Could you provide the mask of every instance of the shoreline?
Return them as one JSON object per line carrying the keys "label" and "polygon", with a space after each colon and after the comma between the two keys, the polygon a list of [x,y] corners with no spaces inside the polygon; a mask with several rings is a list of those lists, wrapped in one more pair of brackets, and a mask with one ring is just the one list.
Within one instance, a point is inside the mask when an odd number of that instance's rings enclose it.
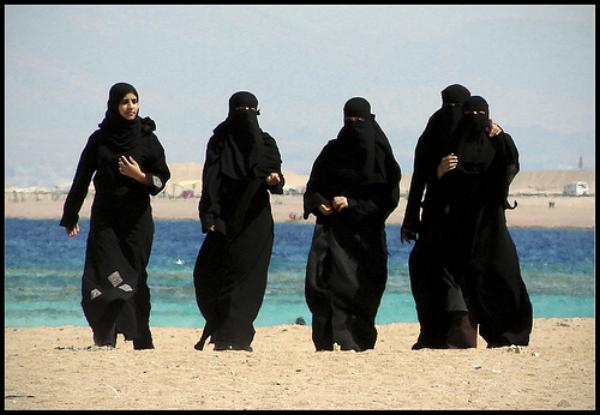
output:
{"label": "shoreline", "polygon": [[162,327],[151,328],[156,349],[136,351],[119,336],[116,349],[93,348],[90,328],[73,326],[28,328],[5,328],[5,410],[47,409],[69,410],[80,409],[191,409],[205,410],[342,409],[428,409],[433,410],[468,409],[528,410],[595,409],[595,318],[535,318],[529,347],[486,349],[486,343],[479,337],[477,348],[461,350],[409,350],[418,333],[418,323],[396,323],[377,325],[379,335],[375,349],[364,352],[315,352],[310,337],[310,327],[291,324],[257,328],[252,352],[214,352],[210,346],[199,352],[192,348],[202,330]]}
{"label": "shoreline", "polygon": [[[515,200],[519,203],[516,209],[506,211],[507,224],[509,228],[516,227],[539,228],[584,228],[591,229],[595,228],[595,197],[591,196],[578,197],[566,196],[532,196],[512,195],[508,198],[512,204]],[[32,194],[29,198],[17,199],[7,198],[5,194],[5,218],[46,219],[54,219],[59,221],[62,213],[64,199],[52,200],[45,198],[38,200]],[[198,213],[198,197],[185,199],[181,198],[173,199],[153,197],[151,201],[154,220],[199,220]],[[315,224],[313,214],[307,220],[303,219],[303,195],[271,195],[271,206],[273,218],[276,223],[285,223],[289,222]],[[389,216],[385,224],[402,224],[407,200],[404,195],[400,200],[398,207]],[[85,200],[80,211],[80,217],[89,219],[93,198],[90,194]]]}

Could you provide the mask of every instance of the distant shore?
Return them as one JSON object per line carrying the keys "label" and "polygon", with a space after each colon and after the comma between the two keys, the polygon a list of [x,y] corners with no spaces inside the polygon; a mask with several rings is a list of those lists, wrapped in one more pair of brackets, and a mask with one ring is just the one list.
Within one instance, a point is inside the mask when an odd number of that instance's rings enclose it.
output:
{"label": "distant shore", "polygon": [[[517,208],[506,212],[508,227],[580,228],[595,228],[595,197],[589,196],[574,197],[568,196],[522,196],[516,195],[508,198],[511,202],[515,200],[519,203]],[[60,219],[65,199],[53,200],[46,198],[37,201],[34,197],[29,197],[22,200],[5,196],[5,218],[50,219]],[[181,198],[173,199],[154,197],[152,201],[153,215],[156,220],[198,220],[198,203],[199,199],[194,197],[186,199]],[[276,222],[314,223],[314,216],[310,216],[308,220],[303,220],[303,200],[302,195],[271,195],[271,202],[273,217]],[[402,223],[406,206],[406,197],[402,197],[398,207],[388,218],[387,224],[398,224]],[[80,218],[89,218],[91,205],[93,197],[88,195],[80,212]]]}
{"label": "distant shore", "polygon": [[[582,181],[588,184],[590,193],[595,194],[595,169],[587,170],[558,170],[524,171],[519,172],[511,184],[509,199],[511,203],[516,200],[518,204],[518,208],[506,212],[507,223],[508,227],[581,228],[595,228],[595,196],[562,196],[564,185],[574,181]],[[153,217],[158,220],[199,220],[198,213],[199,194],[201,187],[202,165],[197,163],[174,163],[169,165],[172,175],[164,191],[172,197],[152,197]],[[44,192],[11,190],[5,186],[5,217],[13,218],[18,217],[32,219],[60,219],[66,194],[48,190]],[[314,215],[310,216],[308,220],[303,219],[303,201],[302,194],[309,177],[284,170],[286,188],[296,191],[295,195],[271,195],[272,214],[275,222],[281,223],[285,222],[314,223]],[[404,216],[408,192],[412,177],[410,173],[403,172],[400,187],[401,196],[399,205],[387,220],[387,224],[401,224]],[[80,218],[89,218],[93,196],[88,194],[80,213]],[[192,198],[173,198],[174,194],[181,197],[184,193]]]}

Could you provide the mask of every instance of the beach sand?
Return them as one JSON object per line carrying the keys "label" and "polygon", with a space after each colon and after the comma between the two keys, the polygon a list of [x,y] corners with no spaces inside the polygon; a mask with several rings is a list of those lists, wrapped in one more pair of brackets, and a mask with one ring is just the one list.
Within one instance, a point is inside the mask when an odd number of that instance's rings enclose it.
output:
{"label": "beach sand", "polygon": [[32,328],[5,328],[5,409],[52,409],[65,410],[94,409],[360,409],[414,409],[595,410],[595,320],[590,318],[535,319],[530,345],[519,350],[510,348],[486,349],[484,341],[480,338],[478,348],[463,350],[409,350],[418,333],[418,323],[401,323],[378,326],[379,336],[375,349],[364,352],[314,352],[309,326],[287,325],[257,328],[252,353],[239,351],[215,352],[210,345],[203,351],[194,351],[193,346],[200,334],[200,329],[168,328],[153,327],[156,350],[135,351],[119,336],[116,349],[91,347],[91,330],[86,327]]}
{"label": "beach sand", "polygon": [[[509,227],[558,227],[591,228],[595,227],[595,196],[579,197],[557,196],[521,196],[517,195],[508,197],[511,204],[515,199],[518,204],[516,209],[506,211],[507,223]],[[53,201],[47,197],[37,200],[32,196],[27,198],[23,201],[15,201],[11,198],[5,196],[5,217],[17,217],[33,219],[54,219],[58,221],[61,216],[65,199]],[[154,219],[198,220],[198,198],[178,199],[171,199],[154,197],[151,201]],[[303,197],[299,195],[271,195],[271,202],[273,217],[276,222],[285,222],[294,221],[300,223],[314,223],[314,215],[310,216],[308,220],[302,219],[303,207]],[[398,206],[387,220],[387,224],[398,224],[402,222],[407,201],[406,197],[402,197]],[[89,195],[85,200],[80,213],[80,218],[89,218],[91,205],[93,197]],[[554,208],[549,207],[550,201],[554,201]]]}

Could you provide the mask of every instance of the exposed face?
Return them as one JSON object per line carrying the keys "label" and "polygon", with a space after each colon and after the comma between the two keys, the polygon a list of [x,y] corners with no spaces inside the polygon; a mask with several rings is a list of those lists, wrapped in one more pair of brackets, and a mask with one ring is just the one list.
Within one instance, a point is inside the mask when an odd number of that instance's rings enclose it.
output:
{"label": "exposed face", "polygon": [[118,109],[121,116],[127,120],[131,121],[135,119],[137,115],[139,110],[139,106],[138,99],[134,93],[129,92],[122,98],[119,104]]}

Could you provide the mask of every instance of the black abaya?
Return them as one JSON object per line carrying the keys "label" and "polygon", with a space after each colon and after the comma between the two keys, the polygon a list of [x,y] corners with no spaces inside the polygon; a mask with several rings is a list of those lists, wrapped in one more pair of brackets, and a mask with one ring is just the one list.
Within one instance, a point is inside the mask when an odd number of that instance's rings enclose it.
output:
{"label": "black abaya", "polygon": [[[154,229],[149,195],[156,195],[163,189],[170,175],[165,159],[164,150],[153,131],[156,125],[148,118],[142,120],[137,118],[126,127],[120,141],[114,139],[114,129],[106,128],[106,122],[91,135],[80,159],[71,189],[65,202],[63,215],[60,224],[70,230],[78,223],[78,213],[86,196],[92,176],[96,192],[92,206],[84,269],[82,281],[82,305],[85,316],[93,331],[95,343],[99,345],[115,345],[117,333],[123,333],[126,339],[134,341],[134,349],[153,348],[149,325],[150,301],[146,267],[150,258]],[[152,175],[151,186],[144,185],[119,173],[117,160],[120,155],[130,156],[137,161],[144,173]]]}
{"label": "black abaya", "polygon": [[447,295],[447,286],[444,282],[444,248],[442,237],[446,225],[444,221],[443,207],[440,200],[438,180],[436,176],[436,170],[446,148],[452,134],[462,115],[462,103],[471,95],[463,85],[453,84],[442,90],[442,107],[431,116],[416,145],[414,157],[414,166],[402,228],[403,235],[416,240],[409,256],[409,270],[411,289],[416,306],[417,315],[420,325],[419,337],[412,348],[419,349],[424,347],[439,348],[446,348],[446,336],[451,319],[444,306]]}
{"label": "black abaya", "polygon": [[[387,279],[387,259],[388,255],[385,230],[385,220],[397,205],[399,198],[400,169],[395,160],[388,141],[370,113],[365,110],[362,123],[346,122],[336,139],[330,141],[324,148],[314,163],[304,197],[304,215],[314,214],[317,218],[307,265],[305,288],[306,301],[312,314],[312,337],[316,350],[332,350],[335,342],[344,350],[360,351],[374,348],[377,336],[375,319]],[[319,211],[319,206],[332,200],[336,196],[345,196],[348,201],[348,208],[325,215]]]}
{"label": "black abaya", "polygon": [[[511,345],[527,345],[532,327],[532,307],[521,273],[517,252],[506,225],[505,209],[510,207],[507,201],[509,185],[519,170],[518,151],[510,135],[503,132],[490,139],[481,130],[486,120],[478,121],[465,116],[457,128],[451,144],[459,159],[459,167],[445,174],[441,181],[444,188],[447,212],[448,229],[445,240],[448,254],[447,281],[457,290],[450,290],[447,306],[450,311],[467,311],[480,326],[480,334],[491,347]],[[487,104],[479,97],[471,97],[476,104],[478,98],[482,101],[487,113]]]}
{"label": "black abaya", "polygon": [[[255,333],[253,323],[262,304],[266,288],[268,271],[274,236],[274,226],[271,211],[269,193],[283,194],[284,179],[281,170],[281,157],[275,141],[270,135],[260,130],[255,115],[250,111],[237,111],[230,100],[230,115],[227,120],[217,127],[207,147],[203,176],[203,190],[198,208],[203,230],[207,234],[198,254],[194,270],[194,280],[197,304],[206,321],[202,335],[195,347],[201,351],[207,339],[218,349],[249,349]],[[273,172],[279,173],[282,182],[269,188],[264,179]],[[252,101],[245,106],[255,108],[257,103]]]}

